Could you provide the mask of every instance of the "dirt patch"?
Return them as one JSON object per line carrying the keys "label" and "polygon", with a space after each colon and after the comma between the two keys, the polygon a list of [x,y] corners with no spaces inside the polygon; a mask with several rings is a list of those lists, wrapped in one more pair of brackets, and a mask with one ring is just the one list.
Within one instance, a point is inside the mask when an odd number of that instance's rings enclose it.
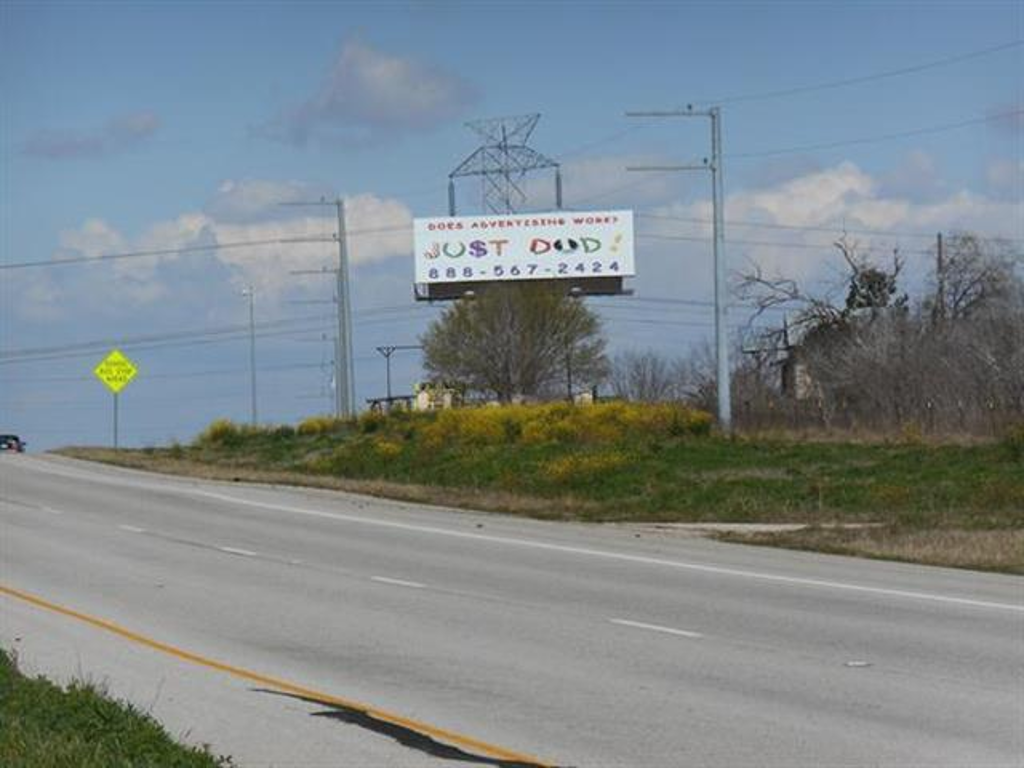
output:
{"label": "dirt patch", "polygon": [[722,540],[910,562],[953,567],[1024,574],[1024,530],[957,530],[903,531],[886,527],[868,527],[864,528],[809,526],[799,530],[748,532],[734,530],[722,532],[717,535]]}
{"label": "dirt patch", "polygon": [[241,464],[232,465],[212,464],[138,452],[126,452],[109,449],[72,447],[61,449],[55,453],[77,459],[107,463],[112,465],[167,474],[211,480],[305,487],[339,491],[410,502],[473,510],[525,515],[539,519],[561,520],[580,519],[599,509],[597,504],[569,496],[547,499],[490,489],[456,488],[403,483],[381,480],[365,480],[278,470],[267,470]]}

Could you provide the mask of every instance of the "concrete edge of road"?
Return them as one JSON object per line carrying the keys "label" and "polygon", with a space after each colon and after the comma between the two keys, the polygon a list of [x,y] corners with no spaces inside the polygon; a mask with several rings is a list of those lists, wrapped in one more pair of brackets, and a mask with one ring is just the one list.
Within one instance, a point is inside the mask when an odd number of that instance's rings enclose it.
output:
{"label": "concrete edge of road", "polygon": [[[296,697],[309,702],[336,707],[409,732],[418,736],[440,741],[460,749],[467,749],[505,765],[512,765],[523,768],[555,768],[553,763],[470,736],[356,701],[315,689],[304,685],[223,662],[155,639],[110,621],[50,601],[44,598],[0,583],[0,595],[17,600],[43,610],[76,620],[167,656],[253,683],[265,686],[275,692]],[[467,759],[472,759],[474,755],[466,754]]]}

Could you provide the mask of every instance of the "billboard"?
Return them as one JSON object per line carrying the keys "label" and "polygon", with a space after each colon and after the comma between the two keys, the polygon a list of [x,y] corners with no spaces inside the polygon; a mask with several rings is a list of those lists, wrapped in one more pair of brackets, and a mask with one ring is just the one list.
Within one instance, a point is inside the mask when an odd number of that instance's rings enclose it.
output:
{"label": "billboard", "polygon": [[633,212],[624,210],[609,211],[532,213],[460,217],[418,218],[414,220],[415,282],[421,284],[470,283],[540,279],[565,279],[618,278],[635,275]]}

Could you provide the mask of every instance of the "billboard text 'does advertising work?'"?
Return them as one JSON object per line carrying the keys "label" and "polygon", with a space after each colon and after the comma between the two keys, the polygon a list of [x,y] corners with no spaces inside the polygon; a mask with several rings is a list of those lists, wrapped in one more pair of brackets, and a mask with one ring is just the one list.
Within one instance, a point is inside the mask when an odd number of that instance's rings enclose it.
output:
{"label": "billboard text 'does advertising work?'", "polygon": [[415,282],[423,284],[542,279],[574,279],[596,277],[626,277],[635,275],[633,211],[614,211],[533,213],[462,217],[418,218],[414,220],[415,246]]}

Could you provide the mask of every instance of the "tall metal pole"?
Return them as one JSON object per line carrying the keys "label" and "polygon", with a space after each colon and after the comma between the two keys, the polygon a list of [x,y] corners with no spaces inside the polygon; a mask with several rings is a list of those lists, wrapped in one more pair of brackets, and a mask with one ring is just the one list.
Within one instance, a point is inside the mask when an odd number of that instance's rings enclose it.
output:
{"label": "tall metal pole", "polygon": [[340,419],[355,416],[354,362],[352,348],[352,317],[350,295],[349,263],[345,219],[345,200],[339,196],[331,202],[322,196],[318,202],[292,201],[279,203],[286,206],[335,206],[337,215],[337,232],[335,236],[338,246],[338,266],[336,270],[325,268],[318,270],[296,270],[291,274],[316,274],[323,275],[334,273],[336,278],[337,323],[338,330],[335,357],[335,416]]}
{"label": "tall metal pole", "polygon": [[119,445],[119,437],[118,410],[119,400],[118,393],[114,392],[113,395],[113,445],[114,449],[118,449]]}
{"label": "tall metal pole", "polygon": [[569,403],[574,403],[573,392],[572,369],[572,346],[571,344],[567,347],[566,358],[567,388],[567,399]]}
{"label": "tall metal pole", "polygon": [[248,297],[249,301],[250,359],[251,397],[251,423],[254,427],[258,424],[255,350],[254,306],[254,290],[251,284],[243,291],[243,295]]}
{"label": "tall metal pole", "polygon": [[712,144],[713,228],[715,279],[715,321],[718,407],[720,427],[725,432],[731,432],[732,424],[731,401],[731,381],[729,361],[727,314],[728,305],[727,286],[727,274],[724,241],[724,204],[722,170],[721,116],[719,107],[712,107],[709,111],[711,120]]}
{"label": "tall metal pole", "polygon": [[339,261],[337,276],[338,318],[339,352],[336,371],[337,386],[341,395],[337,414],[343,418],[350,418],[355,415],[352,340],[351,324],[352,320],[349,285],[349,271],[345,216],[345,200],[339,197],[336,201],[338,233]]}
{"label": "tall metal pole", "polygon": [[339,374],[340,370],[340,366],[339,361],[342,356],[342,342],[340,336],[336,334],[334,348],[334,369],[335,367],[334,380],[335,418],[340,420],[344,409],[343,400],[342,387]]}

